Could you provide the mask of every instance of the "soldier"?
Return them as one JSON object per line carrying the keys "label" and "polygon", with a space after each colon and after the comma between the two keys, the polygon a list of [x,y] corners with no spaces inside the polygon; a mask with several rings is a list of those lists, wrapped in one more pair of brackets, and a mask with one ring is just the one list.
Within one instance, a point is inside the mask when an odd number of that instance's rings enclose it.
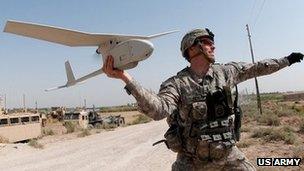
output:
{"label": "soldier", "polygon": [[253,166],[239,149],[235,145],[236,134],[235,129],[235,116],[237,113],[233,104],[230,90],[239,83],[254,77],[270,74],[303,59],[303,54],[299,53],[293,53],[286,57],[275,59],[269,59],[260,61],[254,64],[250,63],[237,62],[232,62],[224,65],[214,64],[215,58],[214,34],[209,29],[196,29],[187,33],[183,38],[181,42],[181,48],[182,56],[190,63],[190,67],[187,67],[179,72],[174,76],[162,83],[158,95],[145,89],[137,82],[125,71],[113,68],[113,59],[110,55],[103,66],[103,70],[109,77],[121,79],[126,83],[126,89],[128,93],[133,95],[137,101],[140,111],[157,121],[167,117],[167,121],[170,127],[165,136],[165,143],[172,151],[177,152],[177,158],[172,166],[172,170],[256,170]]}

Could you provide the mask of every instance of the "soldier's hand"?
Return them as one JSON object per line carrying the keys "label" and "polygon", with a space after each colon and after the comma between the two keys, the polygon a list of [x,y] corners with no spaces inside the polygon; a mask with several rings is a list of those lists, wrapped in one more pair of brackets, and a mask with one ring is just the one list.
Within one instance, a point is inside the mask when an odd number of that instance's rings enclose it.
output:
{"label": "soldier's hand", "polygon": [[128,73],[123,70],[117,69],[116,70],[113,66],[114,62],[114,60],[112,56],[107,56],[107,58],[103,65],[102,70],[108,77],[113,78],[121,79],[122,80],[126,83],[128,83],[132,78]]}
{"label": "soldier's hand", "polygon": [[297,62],[301,62],[302,59],[303,61],[303,57],[304,55],[301,53],[291,53],[290,55],[285,58],[287,58],[289,62],[289,66]]}

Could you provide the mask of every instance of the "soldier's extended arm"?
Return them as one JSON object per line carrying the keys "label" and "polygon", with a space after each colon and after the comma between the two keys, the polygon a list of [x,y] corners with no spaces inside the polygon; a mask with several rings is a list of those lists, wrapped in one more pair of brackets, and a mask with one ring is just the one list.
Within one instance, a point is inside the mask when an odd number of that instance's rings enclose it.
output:
{"label": "soldier's extended arm", "polygon": [[129,93],[133,95],[137,101],[139,108],[139,110],[155,120],[159,120],[164,118],[170,115],[171,114],[178,112],[177,105],[179,98],[179,93],[174,81],[174,78],[170,78],[165,82],[161,85],[160,90],[158,94],[156,94],[153,92],[147,90],[140,85],[133,79],[127,84],[125,88],[128,92]]}
{"label": "soldier's extended arm", "polygon": [[123,80],[126,84],[125,89],[135,97],[138,103],[139,108],[141,111],[155,120],[159,120],[165,118],[165,117],[178,112],[177,109],[177,103],[179,98],[179,94],[174,81],[174,78],[171,78],[162,84],[160,90],[158,94],[148,91],[137,83],[128,73],[122,70],[117,69],[113,68],[114,60],[112,56],[108,56],[105,63],[103,65],[102,69],[108,77],[115,78]]}
{"label": "soldier's extended arm", "polygon": [[275,72],[283,68],[296,62],[300,62],[303,58],[303,54],[299,53],[292,53],[291,55],[278,59],[268,59],[260,61],[254,64],[252,63],[245,63],[241,62],[237,63],[233,62],[233,63],[226,64],[226,71],[228,79],[228,82],[232,85],[245,81],[254,77],[256,77],[270,74]]}

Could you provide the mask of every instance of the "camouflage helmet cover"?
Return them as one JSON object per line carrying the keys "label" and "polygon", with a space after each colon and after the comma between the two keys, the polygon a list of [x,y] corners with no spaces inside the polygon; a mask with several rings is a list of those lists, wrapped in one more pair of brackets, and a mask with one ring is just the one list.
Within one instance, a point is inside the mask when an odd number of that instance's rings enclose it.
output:
{"label": "camouflage helmet cover", "polygon": [[181,47],[180,47],[182,54],[182,56],[186,57],[187,55],[186,53],[187,49],[191,47],[195,42],[195,41],[198,37],[202,37],[205,36],[209,38],[213,41],[214,41],[214,35],[210,30],[206,28],[207,29],[196,29],[192,30],[186,34],[183,38],[181,42]]}

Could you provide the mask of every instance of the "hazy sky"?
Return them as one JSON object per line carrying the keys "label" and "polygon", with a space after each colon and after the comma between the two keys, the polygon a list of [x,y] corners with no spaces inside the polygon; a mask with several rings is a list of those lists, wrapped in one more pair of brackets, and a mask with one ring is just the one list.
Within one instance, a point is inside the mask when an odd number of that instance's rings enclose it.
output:
{"label": "hazy sky", "polygon": [[[231,1],[209,0],[195,0],[191,1],[173,0],[164,1],[160,0],[147,1],[137,0],[122,1],[118,0],[88,0],[84,1],[78,0],[29,0],[25,1],[9,0],[2,0],[0,4],[0,28],[3,30],[7,20],[14,20],[45,24],[88,32],[148,35],[179,28],[180,32],[152,40],[155,48],[154,52],[150,58],[142,62],[135,68],[128,72],[145,87],[154,91],[158,91],[160,83],[170,77],[189,64],[182,57],[179,49],[182,36],[188,31],[194,28],[203,28],[207,27],[215,33],[216,53],[217,62],[224,63],[231,61],[238,61],[251,62],[247,33],[245,26],[248,22],[251,28],[253,43],[256,59],[277,58],[289,55],[293,51],[304,52],[304,14],[303,10],[304,4],[303,0],[288,1],[284,0],[237,0]],[[45,93],[43,89],[65,84],[66,80],[64,65],[65,59],[70,61],[76,77],[86,74],[101,67],[101,60],[94,58],[95,47],[80,47],[74,48],[0,32],[0,55],[1,59],[0,70],[0,94],[7,94],[7,107],[22,107],[22,94],[26,95],[26,105],[33,108],[38,101],[38,107],[61,106],[80,106],[86,98],[88,107],[94,104],[98,106],[120,105],[136,101],[133,97],[127,95],[123,89],[124,85],[122,81],[111,79],[101,75],[89,80],[84,84],[73,87]],[[304,80],[302,75],[304,70],[304,62],[284,69],[272,75],[259,78],[260,92],[304,90]],[[254,80],[249,80],[240,85],[241,90],[247,88],[249,92],[255,91]]]}

